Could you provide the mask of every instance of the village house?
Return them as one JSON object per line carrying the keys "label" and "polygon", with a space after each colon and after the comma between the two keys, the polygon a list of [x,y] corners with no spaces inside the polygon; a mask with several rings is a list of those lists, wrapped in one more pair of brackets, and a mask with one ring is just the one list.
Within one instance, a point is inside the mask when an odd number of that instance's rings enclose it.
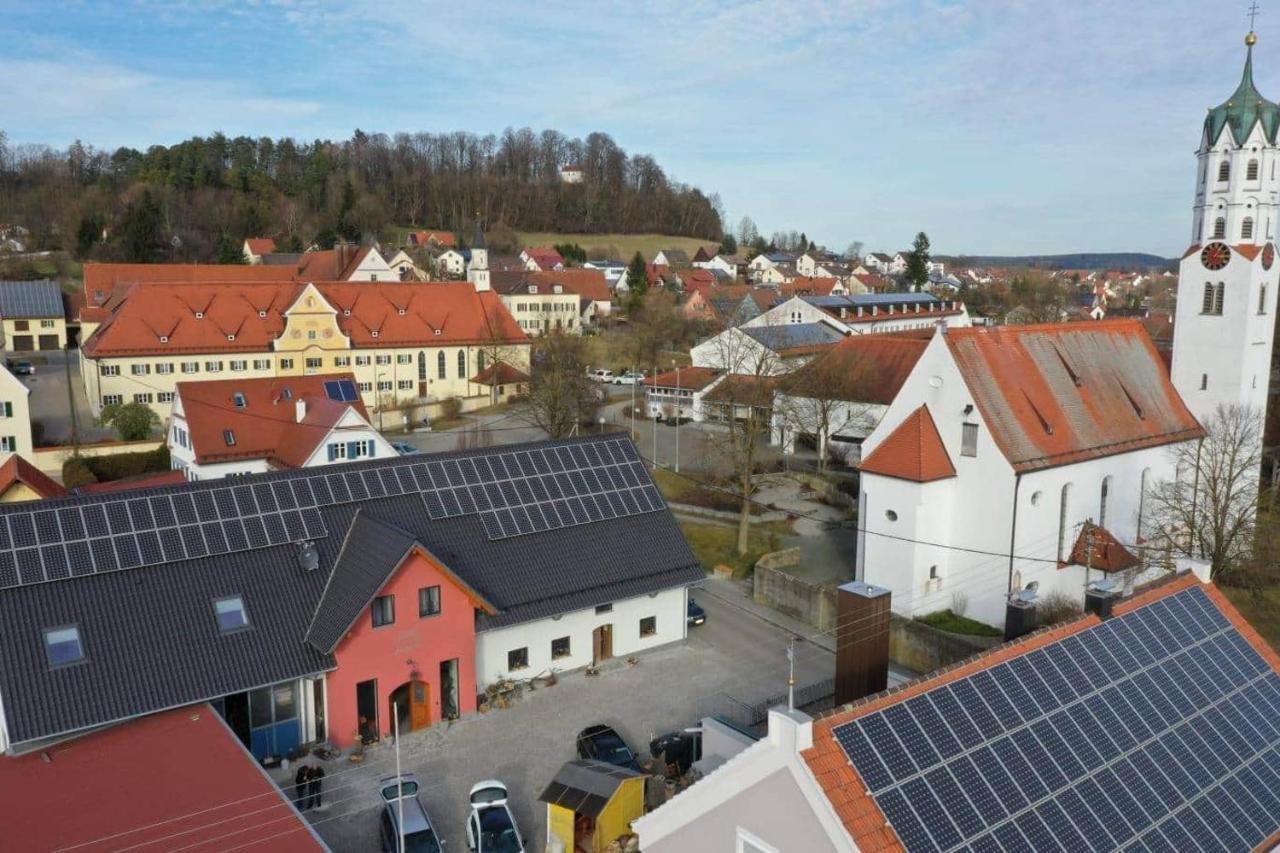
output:
{"label": "village house", "polygon": [[409,248],[427,248],[431,247],[443,249],[457,248],[458,243],[456,236],[453,232],[434,230],[420,230],[408,232],[407,243]]}
{"label": "village house", "polygon": [[714,368],[728,373],[750,375],[777,375],[790,371],[842,340],[844,335],[822,322],[796,324],[776,323],[759,324],[757,319],[728,329],[694,346],[690,352],[692,364],[697,367]]}
{"label": "village house", "polygon": [[31,501],[68,495],[68,490],[35,467],[32,463],[22,456],[15,453],[6,456],[0,466],[0,503]]}
{"label": "village house", "polygon": [[[768,734],[633,824],[645,853],[699,853],[710,850],[854,853],[858,851],[1159,849],[1269,850],[1280,832],[1280,775],[1272,757],[1280,747],[1280,658],[1219,590],[1188,573],[1125,601],[1100,593],[1104,607],[893,690],[836,699],[838,708],[818,719],[782,706],[769,711]],[[868,634],[887,647],[888,637],[866,627],[854,633],[864,658],[875,653]],[[838,593],[860,603],[884,593],[853,584]]]}
{"label": "village house", "polygon": [[737,257],[720,254],[716,254],[706,260],[700,261],[695,258],[691,265],[696,268],[718,271],[731,281],[736,279],[740,276],[741,263]]}
{"label": "village house", "polygon": [[251,265],[262,264],[262,256],[278,252],[275,239],[262,237],[245,238],[242,248],[242,252],[246,263]]}
{"label": "village house", "polygon": [[0,329],[3,333],[3,348],[10,352],[52,351],[65,349],[67,345],[67,333],[66,312],[62,292],[57,282],[49,280],[29,281],[0,281]]}
{"label": "village house", "polygon": [[15,454],[29,462],[33,460],[34,446],[29,404],[30,388],[4,365],[0,363],[0,458],[5,454]]}
{"label": "village house", "polygon": [[214,479],[288,468],[302,468],[374,458],[388,458],[398,453],[373,426],[358,391],[354,374],[349,372],[287,377],[211,380],[177,383],[166,439],[173,470],[181,471],[188,480]]}
{"label": "village house", "polygon": [[687,419],[697,422],[705,421],[707,413],[703,405],[703,395],[726,374],[718,368],[694,367],[679,368],[648,377],[641,383],[645,390],[645,410],[649,418],[657,420],[682,420]]}
{"label": "village house", "polygon": [[565,262],[559,252],[552,248],[525,248],[521,253],[519,257],[526,270],[533,271],[556,271],[565,269]]}
{"label": "village house", "polygon": [[490,275],[490,286],[501,298],[503,303],[520,328],[527,334],[533,336],[555,332],[578,335],[582,333],[580,318],[580,300],[578,294],[568,286],[567,280],[583,275],[600,278],[599,272],[582,270],[548,272],[520,270],[516,271],[493,271]]}
{"label": "village house", "polygon": [[467,259],[459,250],[452,248],[447,248],[432,257],[435,268],[435,275],[439,278],[460,278],[465,275],[467,267]]}
{"label": "village house", "polygon": [[653,265],[666,267],[674,269],[690,267],[692,262],[687,252],[681,249],[667,248],[657,252],[652,261]]}
{"label": "village house", "polygon": [[[258,759],[287,756],[301,744],[325,740],[341,748],[390,735],[397,705],[402,733],[472,713],[485,687],[505,678],[573,670],[685,639],[688,586],[705,576],[629,439],[602,436],[280,471],[136,491],[0,505],[0,524],[16,547],[0,552],[0,620],[8,627],[6,664],[0,667],[0,751],[27,754],[110,725],[208,701]],[[28,530],[46,530],[49,516],[60,519],[57,548],[24,547]]]}
{"label": "village house", "polygon": [[91,408],[97,413],[103,406],[128,401],[146,403],[163,418],[169,415],[177,382],[207,379],[281,377],[351,371],[367,410],[398,409],[398,417],[437,414],[442,401],[456,397],[465,408],[488,404],[491,391],[472,379],[497,360],[528,370],[530,341],[494,292],[478,292],[472,283],[401,283],[323,282],[306,284],[291,282],[143,284],[121,289],[104,305],[81,313],[93,316],[92,332],[81,348],[81,367]]}

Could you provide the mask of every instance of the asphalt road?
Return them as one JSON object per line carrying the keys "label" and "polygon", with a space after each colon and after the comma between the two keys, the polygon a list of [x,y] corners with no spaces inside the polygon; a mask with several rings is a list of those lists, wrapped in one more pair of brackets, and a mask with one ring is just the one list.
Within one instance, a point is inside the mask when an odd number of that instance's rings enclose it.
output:
{"label": "asphalt road", "polygon": [[70,362],[71,394],[76,410],[80,440],[87,441],[115,438],[112,430],[96,426],[90,410],[81,377],[78,350],[66,352],[45,352],[12,356],[17,360],[29,359],[38,362],[43,359],[44,363],[35,363],[35,375],[17,377],[30,388],[29,402],[32,421],[44,424],[44,438],[47,443],[70,443],[72,422],[68,399],[66,362]]}

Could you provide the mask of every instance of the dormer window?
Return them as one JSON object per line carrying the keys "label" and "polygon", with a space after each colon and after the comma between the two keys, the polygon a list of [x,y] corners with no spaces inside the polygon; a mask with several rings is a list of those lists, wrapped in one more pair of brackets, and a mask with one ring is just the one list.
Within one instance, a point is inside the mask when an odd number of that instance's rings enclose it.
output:
{"label": "dormer window", "polygon": [[438,336],[442,334],[442,330],[438,328],[434,330],[434,335]]}
{"label": "dormer window", "polygon": [[233,403],[238,408],[244,408],[247,404],[245,395],[241,392],[235,392],[233,395]]}
{"label": "dormer window", "polygon": [[292,399],[293,395],[292,389],[288,387],[284,387],[282,391],[281,395],[283,399]]}
{"label": "dormer window", "polygon": [[236,438],[233,430],[224,430],[223,433],[225,444],[229,447],[234,447],[236,444]]}
{"label": "dormer window", "polygon": [[531,294],[538,294],[538,289],[536,285],[528,285],[528,292]]}
{"label": "dormer window", "polygon": [[217,625],[220,633],[227,634],[247,629],[250,627],[242,597],[238,596],[215,599],[213,603]]}
{"label": "dormer window", "polygon": [[44,630],[44,642],[47,660],[51,668],[63,667],[81,662],[86,659],[78,625],[68,625]]}

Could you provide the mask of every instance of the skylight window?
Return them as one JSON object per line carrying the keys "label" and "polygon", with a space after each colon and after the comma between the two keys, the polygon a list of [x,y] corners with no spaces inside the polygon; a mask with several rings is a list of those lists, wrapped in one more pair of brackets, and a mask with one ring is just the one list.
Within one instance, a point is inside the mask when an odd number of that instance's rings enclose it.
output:
{"label": "skylight window", "polygon": [[249,627],[249,622],[242,598],[237,596],[214,600],[215,615],[219,631],[224,634],[235,632]]}
{"label": "skylight window", "polygon": [[83,661],[85,656],[78,626],[71,625],[44,630],[44,637],[45,648],[48,661],[51,667],[65,666]]}
{"label": "skylight window", "polygon": [[247,404],[245,395],[241,392],[235,392],[233,395],[233,403],[238,408],[244,408]]}
{"label": "skylight window", "polygon": [[232,447],[236,445],[236,437],[233,430],[224,430],[223,434],[225,443],[228,447]]}

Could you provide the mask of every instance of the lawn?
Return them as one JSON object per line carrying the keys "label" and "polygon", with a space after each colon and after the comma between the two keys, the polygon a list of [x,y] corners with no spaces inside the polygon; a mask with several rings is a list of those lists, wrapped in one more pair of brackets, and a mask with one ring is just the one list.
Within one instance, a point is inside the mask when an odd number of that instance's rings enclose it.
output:
{"label": "lawn", "polygon": [[1247,589],[1221,586],[1219,588],[1250,623],[1275,649],[1280,649],[1280,587],[1273,587],[1261,590],[1256,594]]}
{"label": "lawn", "polygon": [[517,231],[517,235],[524,246],[537,247],[548,247],[562,243],[576,243],[584,248],[589,258],[607,258],[628,262],[638,249],[645,260],[651,262],[658,251],[669,248],[684,249],[691,258],[700,246],[707,246],[713,249],[719,248],[714,241],[696,238],[669,236],[657,234],[562,234],[543,232],[527,232]]}
{"label": "lawn", "polygon": [[735,577],[747,576],[757,560],[766,553],[780,549],[779,537],[790,532],[785,523],[777,522],[753,525],[750,532],[748,554],[740,556],[736,552],[737,527],[690,521],[677,517],[677,521],[688,542],[705,569],[709,571],[722,564],[733,567]]}
{"label": "lawn", "polygon": [[948,609],[917,617],[917,621],[943,631],[960,634],[988,637],[1001,636],[1001,631],[984,623],[958,615]]}

